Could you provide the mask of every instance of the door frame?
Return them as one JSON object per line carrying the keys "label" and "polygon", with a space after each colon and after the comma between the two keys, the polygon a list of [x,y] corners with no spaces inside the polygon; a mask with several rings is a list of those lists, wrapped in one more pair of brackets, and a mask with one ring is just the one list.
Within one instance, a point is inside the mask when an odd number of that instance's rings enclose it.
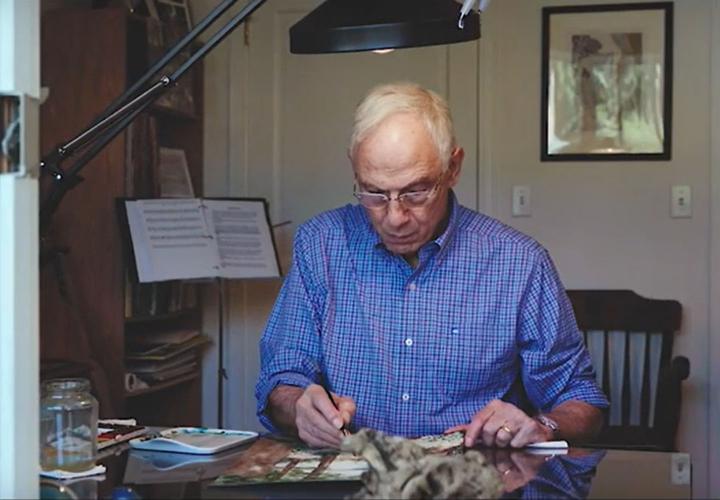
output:
{"label": "door frame", "polygon": [[720,470],[720,364],[716,362],[720,357],[720,306],[720,270],[720,141],[711,140],[720,134],[720,4],[713,1],[712,10],[711,70],[711,82],[710,165],[710,189],[709,239],[710,245],[709,254],[710,258],[709,267],[710,278],[709,283],[709,340],[710,348],[708,353],[709,381],[707,394],[709,418],[709,434],[707,455],[708,459],[707,467],[709,480],[708,493],[710,497],[720,496],[720,476],[709,472]]}

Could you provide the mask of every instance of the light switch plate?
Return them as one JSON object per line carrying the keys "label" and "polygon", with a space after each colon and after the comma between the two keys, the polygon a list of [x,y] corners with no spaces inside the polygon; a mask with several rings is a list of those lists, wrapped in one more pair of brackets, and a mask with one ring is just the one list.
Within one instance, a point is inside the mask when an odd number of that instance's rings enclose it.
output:
{"label": "light switch plate", "polygon": [[517,185],[513,187],[512,214],[515,217],[527,217],[531,215],[531,210],[530,187],[526,186]]}
{"label": "light switch plate", "polygon": [[671,217],[676,218],[688,218],[692,217],[692,195],[690,186],[684,185],[674,185],[671,189]]}

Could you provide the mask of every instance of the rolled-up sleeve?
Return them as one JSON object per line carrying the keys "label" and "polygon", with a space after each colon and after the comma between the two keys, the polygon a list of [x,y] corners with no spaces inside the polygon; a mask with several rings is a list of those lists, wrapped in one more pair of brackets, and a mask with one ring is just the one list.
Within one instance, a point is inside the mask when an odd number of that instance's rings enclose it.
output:
{"label": "rolled-up sleeve", "polygon": [[313,283],[306,260],[308,254],[304,243],[306,239],[301,227],[295,239],[292,264],[272,311],[260,342],[261,368],[255,391],[257,402],[257,415],[261,423],[272,432],[279,432],[266,413],[269,395],[279,385],[286,385],[304,388],[321,380],[321,353],[319,339],[319,319],[316,311],[318,290]]}
{"label": "rolled-up sleeve", "polygon": [[600,408],[608,407],[607,399],[596,383],[595,373],[589,355],[577,326],[572,307],[556,270],[547,252],[543,249],[538,255],[525,288],[519,312],[518,339],[522,361],[522,378],[526,393],[534,406],[541,411],[546,412],[566,401],[578,400]]}

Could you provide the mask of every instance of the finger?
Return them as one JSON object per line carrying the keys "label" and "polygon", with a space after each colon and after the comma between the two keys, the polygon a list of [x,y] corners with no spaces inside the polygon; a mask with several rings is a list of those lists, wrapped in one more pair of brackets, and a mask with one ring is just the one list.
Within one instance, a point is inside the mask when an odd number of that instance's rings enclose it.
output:
{"label": "finger", "polygon": [[542,429],[539,424],[532,419],[529,419],[523,424],[510,442],[510,446],[517,448],[522,448],[529,444],[542,441],[545,439]]}
{"label": "finger", "polygon": [[495,446],[495,437],[500,427],[504,421],[500,418],[494,417],[489,419],[488,420],[483,427],[480,432],[478,438],[483,442],[484,446],[491,447]]}
{"label": "finger", "polygon": [[513,431],[511,427],[507,424],[503,424],[499,428],[494,436],[494,443],[496,447],[502,448],[506,448],[514,437]]}
{"label": "finger", "polygon": [[545,462],[548,456],[526,454],[521,452],[515,452],[511,454],[511,459],[515,467],[523,477],[529,480],[536,476],[539,469]]}
{"label": "finger", "polygon": [[296,410],[296,425],[300,439],[313,447],[329,446],[338,447],[341,438],[340,432],[336,429],[314,408],[310,402],[306,400],[297,405]]}
{"label": "finger", "polygon": [[320,448],[340,448],[341,438],[336,430],[338,435],[329,434],[322,430],[312,425],[306,424],[298,424],[298,437],[307,444],[313,447]]}
{"label": "finger", "polygon": [[476,441],[487,421],[491,418],[494,413],[494,410],[486,407],[474,416],[465,433],[465,440],[464,442],[466,447],[471,447],[475,445]]}
{"label": "finger", "polygon": [[298,430],[303,429],[306,435],[311,437],[314,445],[329,445],[334,447],[338,447],[343,438],[342,434],[332,423],[327,420],[325,416],[316,409],[312,404],[309,404],[298,412],[298,419],[297,424]]}
{"label": "finger", "polygon": [[[316,427],[324,433],[331,436],[339,433],[338,428],[317,408],[318,404],[315,400],[320,400],[324,399],[326,403],[332,405],[323,391],[320,395],[309,390],[306,390],[306,393],[299,398],[296,404],[296,425],[300,426],[299,423],[310,425]],[[340,418],[336,409],[334,415],[330,418]]]}
{"label": "finger", "polygon": [[524,412],[511,403],[496,400],[490,403],[495,410],[492,418],[488,420],[482,430],[482,437],[483,443],[487,446],[507,447],[515,436],[524,423],[531,420]]}
{"label": "finger", "polygon": [[340,397],[335,395],[343,422],[346,427],[351,423],[354,416],[356,412],[356,404],[351,398],[347,397]]}
{"label": "finger", "polygon": [[331,401],[324,389],[318,385],[319,386],[310,386],[307,391],[313,406],[335,429],[340,429],[343,425],[343,420],[339,410],[335,407],[335,403]]}
{"label": "finger", "polygon": [[469,425],[470,424],[463,424],[461,425],[457,425],[453,427],[447,429],[442,433],[445,434],[451,434],[457,432],[465,432]]}
{"label": "finger", "polygon": [[516,424],[512,418],[508,418],[508,412],[511,416],[513,412],[502,411],[494,414],[483,427],[482,434],[483,443],[488,446],[506,447],[513,438],[520,424]]}
{"label": "finger", "polygon": [[512,460],[508,457],[503,457],[496,461],[495,467],[501,475],[505,473],[513,468],[513,464]]}

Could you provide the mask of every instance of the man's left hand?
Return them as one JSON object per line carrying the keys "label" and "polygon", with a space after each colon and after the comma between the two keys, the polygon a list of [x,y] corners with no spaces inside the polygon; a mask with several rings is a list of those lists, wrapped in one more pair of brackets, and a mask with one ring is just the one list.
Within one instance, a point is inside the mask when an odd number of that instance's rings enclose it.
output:
{"label": "man's left hand", "polygon": [[464,444],[467,448],[480,444],[490,447],[506,447],[521,448],[531,443],[546,441],[553,439],[552,431],[534,419],[512,404],[498,400],[494,400],[475,414],[470,423],[457,426],[447,429],[444,433],[465,432]]}

